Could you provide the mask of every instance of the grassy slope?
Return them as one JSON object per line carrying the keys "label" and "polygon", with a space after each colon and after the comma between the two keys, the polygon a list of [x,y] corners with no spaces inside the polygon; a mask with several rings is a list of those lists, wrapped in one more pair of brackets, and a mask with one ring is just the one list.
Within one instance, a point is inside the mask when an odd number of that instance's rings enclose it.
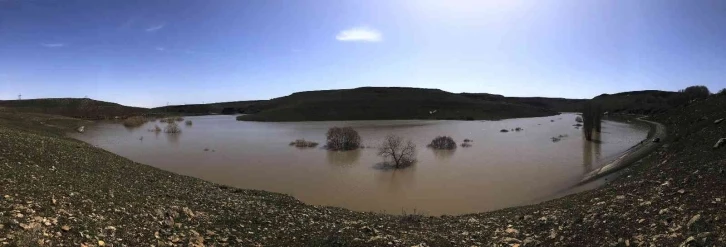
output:
{"label": "grassy slope", "polygon": [[77,118],[96,119],[112,118],[116,116],[125,117],[147,113],[148,109],[144,108],[124,106],[119,104],[83,98],[48,98],[46,99],[10,100],[0,101],[0,106],[7,110],[19,112],[25,112],[51,114]]}
{"label": "grassy slope", "polygon": [[[183,245],[202,242],[207,245],[253,246],[257,244],[268,246],[411,246],[423,243],[427,246],[485,246],[521,243],[527,246],[539,243],[543,246],[635,246],[675,246],[685,242],[692,246],[726,246],[726,165],[726,147],[714,150],[712,146],[719,137],[726,137],[725,121],[716,125],[713,120],[726,117],[726,97],[713,97],[654,116],[654,120],[668,125],[669,137],[664,146],[631,167],[623,170],[621,177],[601,188],[533,205],[459,216],[428,217],[417,215],[397,216],[355,212],[338,208],[305,205],[288,196],[268,192],[230,188],[167,172],[137,163],[83,143],[57,135],[65,128],[73,128],[79,124],[65,118],[53,120],[51,116],[0,113],[0,229],[0,242],[28,246],[40,239],[46,246],[94,244],[99,240],[116,246]],[[69,226],[68,232],[60,228],[65,225]]]}
{"label": "grassy slope", "polygon": [[[250,112],[260,112],[255,114],[240,116],[238,120],[255,121],[307,121],[330,120],[433,119],[495,119],[555,115],[554,111],[522,105],[479,100],[435,89],[403,88],[385,88],[366,87],[357,89],[313,91],[297,93],[263,102],[250,107]],[[434,114],[429,113],[436,110]]]}

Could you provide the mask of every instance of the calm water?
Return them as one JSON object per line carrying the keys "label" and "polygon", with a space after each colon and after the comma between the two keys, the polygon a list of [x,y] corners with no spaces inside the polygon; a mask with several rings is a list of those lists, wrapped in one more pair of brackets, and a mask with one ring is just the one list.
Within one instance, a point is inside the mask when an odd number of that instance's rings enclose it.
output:
{"label": "calm water", "polygon": [[[647,127],[605,120],[601,145],[583,141],[581,131],[574,128],[576,114],[563,114],[558,116],[494,121],[357,121],[269,123],[235,121],[234,116],[203,116],[185,118],[193,121],[193,126],[180,125],[184,131],[177,135],[148,132],[158,121],[132,130],[117,123],[100,123],[87,127],[86,132],[75,137],[136,161],[174,172],[240,188],[258,189],[289,194],[306,203],[339,206],[354,210],[396,213],[417,211],[433,215],[477,212],[530,203],[569,188],[601,162],[636,144],[647,136]],[[386,134],[393,133],[413,140],[417,146],[417,164],[402,170],[379,170],[375,165],[382,161],[373,148],[344,152],[327,151],[321,148],[299,149],[287,145],[292,140],[303,138],[324,144],[326,130],[333,126],[350,126],[359,131],[365,146],[376,146]],[[454,151],[436,151],[426,148],[426,144],[437,135],[450,135],[460,144],[466,137],[475,141],[470,148],[459,148]],[[522,132],[499,133],[502,128],[510,129],[522,126]],[[565,135],[559,142],[553,142],[551,137]]]}

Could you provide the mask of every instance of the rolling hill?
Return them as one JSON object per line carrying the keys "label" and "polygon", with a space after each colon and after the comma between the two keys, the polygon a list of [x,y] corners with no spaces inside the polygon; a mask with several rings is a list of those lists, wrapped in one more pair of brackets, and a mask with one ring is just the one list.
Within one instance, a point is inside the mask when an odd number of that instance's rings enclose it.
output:
{"label": "rolling hill", "polygon": [[520,104],[516,104],[498,101],[487,101],[434,89],[407,88],[393,87],[363,87],[352,89],[312,91],[294,93],[288,96],[273,99],[252,104],[244,111],[251,114],[239,116],[237,120],[250,121],[311,121],[334,120],[382,120],[405,119],[430,119],[489,120],[509,118],[532,117],[554,115],[558,113],[552,110]]}
{"label": "rolling hill", "polygon": [[232,114],[247,113],[250,106],[260,103],[264,101],[236,101],[232,102],[224,102],[204,104],[173,105],[153,108],[151,110],[156,112],[160,112],[187,115],[197,115],[220,114]]}

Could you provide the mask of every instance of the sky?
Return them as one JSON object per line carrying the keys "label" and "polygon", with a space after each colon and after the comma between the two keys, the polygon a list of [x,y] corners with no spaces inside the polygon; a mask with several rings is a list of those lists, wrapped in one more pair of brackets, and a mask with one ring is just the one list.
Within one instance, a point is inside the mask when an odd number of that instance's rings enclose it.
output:
{"label": "sky", "polygon": [[616,0],[541,0],[537,1],[491,0],[122,0],[0,0],[0,100],[23,98],[84,97],[141,107],[275,98],[301,91],[378,86],[437,88],[451,92],[480,92],[516,96],[588,98],[604,93],[651,89],[675,91],[690,85],[705,85],[715,92],[726,86],[726,1]]}

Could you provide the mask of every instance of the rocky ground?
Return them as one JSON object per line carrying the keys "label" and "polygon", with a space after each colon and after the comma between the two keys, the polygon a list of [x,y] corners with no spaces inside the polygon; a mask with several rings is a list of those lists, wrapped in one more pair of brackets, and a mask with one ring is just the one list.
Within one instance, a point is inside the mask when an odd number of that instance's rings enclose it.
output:
{"label": "rocky ground", "polygon": [[306,205],[289,196],[269,192],[231,188],[164,171],[132,161],[84,143],[65,137],[61,134],[84,123],[71,119],[42,115],[0,113],[0,245],[19,246],[726,246],[726,147],[713,148],[718,139],[726,136],[726,122],[714,123],[726,116],[726,97],[714,97],[650,118],[668,126],[669,138],[662,147],[624,171],[622,176],[601,188],[533,205],[475,214],[435,217],[416,215],[391,215],[355,212],[339,208]]}

